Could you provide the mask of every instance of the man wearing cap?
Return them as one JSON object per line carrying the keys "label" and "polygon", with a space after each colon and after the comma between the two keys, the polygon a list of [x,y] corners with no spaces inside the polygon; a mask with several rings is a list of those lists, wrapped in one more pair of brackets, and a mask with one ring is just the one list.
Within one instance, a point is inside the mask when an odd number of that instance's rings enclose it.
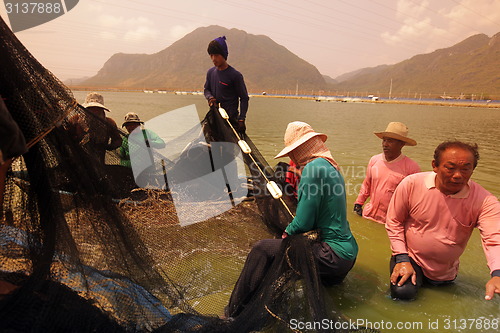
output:
{"label": "man wearing cap", "polygon": [[210,107],[218,105],[224,108],[229,116],[229,119],[237,131],[244,133],[246,129],[245,121],[248,108],[249,98],[244,80],[242,74],[227,63],[228,51],[226,41],[226,37],[222,36],[211,41],[208,46],[208,53],[214,65],[215,66],[208,70],[204,87],[204,94]]}
{"label": "man wearing cap", "polygon": [[[416,141],[408,137],[408,129],[405,124],[398,122],[390,122],[384,132],[376,132],[375,135],[382,139],[382,143],[383,153],[373,156],[369,161],[366,172],[366,176],[363,182],[358,196],[354,205],[354,211],[359,215],[367,219],[383,224],[385,223],[387,210],[391,197],[399,183],[408,175],[415,173],[420,172],[420,168],[417,163],[402,153],[402,148],[406,145],[413,146],[417,145]],[[370,196],[370,200],[363,208],[361,207]]]}
{"label": "man wearing cap", "polygon": [[491,300],[495,293],[500,293],[500,203],[498,199],[478,184],[470,179],[479,159],[478,146],[457,141],[448,141],[440,144],[435,150],[432,164],[433,172],[423,172],[408,176],[399,184],[390,202],[385,226],[391,243],[392,255],[390,263],[391,297],[401,299],[415,299],[418,290],[424,283],[436,286],[453,283],[458,273],[459,260],[475,227],[479,229],[483,247],[492,278],[486,284],[485,300]]}
{"label": "man wearing cap", "polygon": [[[122,127],[125,127],[129,135],[124,137],[119,152],[120,157],[122,166],[131,167],[131,163],[130,156],[131,146],[136,148],[140,147],[138,143],[134,144],[129,141],[130,134],[135,130],[140,127],[144,122],[140,120],[139,116],[135,112],[130,112],[125,115],[124,123],[123,121]],[[148,129],[142,128],[141,132],[137,131],[134,137],[138,140],[145,141],[147,147],[160,149],[165,147],[165,143],[163,139],[159,137],[156,133]]]}
{"label": "man wearing cap", "polygon": [[77,114],[69,120],[69,130],[73,137],[91,154],[95,155],[100,162],[104,164],[106,150],[114,150],[121,146],[122,140],[115,121],[111,118],[106,116],[105,112],[111,111],[104,105],[104,99],[102,95],[96,92],[92,92],[87,95],[83,105],[88,112],[81,115]]}
{"label": "man wearing cap", "polygon": [[358,245],[350,229],[346,211],[346,204],[345,183],[338,166],[331,153],[324,143],[328,136],[314,131],[311,126],[303,122],[296,121],[288,124],[284,137],[285,147],[275,158],[287,156],[293,161],[301,171],[301,176],[298,191],[298,202],[295,216],[283,232],[282,239],[264,239],[255,244],[248,256],[241,274],[232,293],[226,312],[227,317],[232,317],[240,313],[257,289],[271,267],[276,257],[280,252],[285,238],[314,230],[318,230],[322,241],[314,242],[311,249],[321,281],[326,285],[333,285],[342,282],[355,263],[358,251]]}

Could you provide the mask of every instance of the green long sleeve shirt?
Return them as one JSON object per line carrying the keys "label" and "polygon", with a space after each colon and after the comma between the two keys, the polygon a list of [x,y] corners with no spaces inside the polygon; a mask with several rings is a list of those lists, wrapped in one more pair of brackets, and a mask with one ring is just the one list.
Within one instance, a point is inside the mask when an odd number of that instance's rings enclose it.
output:
{"label": "green long sleeve shirt", "polygon": [[[131,150],[138,149],[140,147],[136,144],[132,146],[129,142],[129,134],[123,138],[121,146],[119,150],[119,155],[121,159],[120,163],[122,166],[131,167],[130,154],[131,156]],[[142,129],[142,132],[146,139],[147,138],[150,147],[159,149],[165,147],[165,141],[154,132],[148,129]]]}
{"label": "green long sleeve shirt", "polygon": [[285,230],[290,235],[302,233],[312,230],[319,229],[321,234],[322,241],[326,242],[336,253],[340,257],[347,260],[354,260],[358,252],[358,246],[354,237],[351,232],[346,215],[346,199],[344,179],[338,170],[331,165],[328,161],[322,158],[317,158],[305,166],[302,172],[298,190],[298,203],[295,217]]}

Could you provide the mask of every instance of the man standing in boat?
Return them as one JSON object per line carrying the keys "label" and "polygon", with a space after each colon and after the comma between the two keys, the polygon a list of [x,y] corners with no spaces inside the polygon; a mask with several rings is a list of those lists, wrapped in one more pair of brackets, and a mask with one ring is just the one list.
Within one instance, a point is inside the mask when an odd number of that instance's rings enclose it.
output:
{"label": "man standing in boat", "polygon": [[215,66],[208,70],[204,87],[204,94],[210,107],[220,104],[220,106],[226,110],[230,121],[237,131],[244,133],[246,129],[245,122],[249,99],[246,86],[242,74],[227,63],[228,49],[226,42],[226,37],[222,36],[211,41],[208,46],[208,53],[214,65]]}
{"label": "man standing in boat", "polygon": [[[384,224],[386,219],[387,209],[393,193],[400,182],[408,175],[420,172],[420,168],[418,164],[408,157],[402,154],[402,148],[406,145],[413,146],[417,145],[416,141],[408,137],[408,129],[406,125],[400,122],[390,122],[384,132],[376,132],[375,135],[382,139],[382,143],[383,153],[373,156],[369,161],[366,172],[366,176],[354,205],[354,211],[359,215],[367,219]],[[363,209],[362,206],[369,196],[370,200]]]}
{"label": "man standing in boat", "polygon": [[457,141],[442,142],[435,150],[432,164],[433,172],[423,172],[408,176],[400,183],[391,199],[387,213],[386,228],[391,245],[392,253],[390,264],[391,297],[401,299],[415,299],[418,290],[424,283],[437,286],[453,283],[457,275],[459,266],[459,257],[463,253],[475,226],[479,229],[485,254],[492,278],[486,284],[485,300],[491,300],[495,293],[500,293],[500,203],[497,198],[478,184],[470,180],[479,158],[477,145],[472,145]]}

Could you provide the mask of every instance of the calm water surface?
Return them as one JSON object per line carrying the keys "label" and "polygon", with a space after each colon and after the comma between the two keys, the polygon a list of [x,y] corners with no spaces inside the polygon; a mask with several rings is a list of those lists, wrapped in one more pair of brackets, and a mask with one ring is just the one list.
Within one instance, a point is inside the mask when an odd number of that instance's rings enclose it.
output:
{"label": "calm water surface", "polygon": [[[448,287],[420,289],[418,300],[410,302],[395,302],[388,297],[389,277],[388,260],[390,256],[389,242],[383,226],[363,219],[350,212],[364,177],[366,164],[371,156],[381,152],[381,140],[374,135],[373,131],[383,131],[390,121],[401,121],[410,128],[409,136],[418,142],[417,146],[404,148],[403,152],[418,163],[423,171],[430,171],[433,152],[436,146],[444,140],[455,139],[479,143],[481,158],[472,178],[499,198],[500,192],[500,181],[497,176],[500,172],[500,110],[496,109],[354,103],[322,102],[302,100],[253,97],[251,101],[247,119],[247,133],[271,165],[277,164],[272,158],[283,148],[283,134],[288,123],[295,120],[306,121],[317,131],[328,134],[327,144],[338,163],[342,166],[348,198],[348,218],[361,250],[355,266],[342,286],[328,290],[343,314],[354,320],[365,320],[373,325],[377,325],[385,332],[498,332],[499,328],[487,327],[488,320],[500,320],[500,295],[490,302],[484,301],[484,286],[489,278],[489,273],[481,246],[479,234],[475,231],[461,260],[461,268],[455,284]],[[105,104],[112,110],[109,115],[120,125],[126,112],[137,112],[144,121],[171,110],[189,105],[196,105],[200,119],[209,110],[203,96],[111,92],[103,92]],[[83,104],[86,92],[75,91],[75,98]],[[398,323],[405,324],[407,329],[397,329]]]}

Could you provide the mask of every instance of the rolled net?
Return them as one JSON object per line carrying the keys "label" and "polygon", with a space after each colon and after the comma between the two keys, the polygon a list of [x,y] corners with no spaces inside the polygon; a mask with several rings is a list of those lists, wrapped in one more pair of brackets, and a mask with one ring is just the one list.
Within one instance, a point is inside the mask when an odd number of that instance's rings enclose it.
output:
{"label": "rolled net", "polygon": [[[29,149],[27,153],[15,159],[7,175],[0,231],[0,327],[15,332],[89,331],[104,332],[242,332],[258,330],[280,331],[289,328],[290,319],[343,321],[343,317],[330,305],[325,305],[323,288],[319,279],[308,238],[301,236],[290,237],[283,243],[283,250],[258,290],[239,316],[230,320],[219,319],[216,314],[221,313],[252,244],[262,238],[279,237],[292,218],[295,202],[285,196],[282,200],[273,199],[266,187],[270,179],[284,187],[283,168],[279,173],[268,165],[248,136],[240,134],[252,151],[250,155],[240,153],[234,131],[216,110],[210,110],[199,125],[167,143],[166,149],[180,152],[175,156],[156,149],[146,150],[151,163],[137,174],[120,163],[120,150],[109,147],[108,135],[126,136],[102,118],[94,116],[76,102],[70,90],[40,64],[16,38],[0,18],[0,95],[25,136]],[[236,186],[212,181],[206,176],[221,168],[223,179],[237,179]],[[129,138],[128,150],[142,150],[144,143]],[[211,162],[208,168],[191,167],[206,158],[207,151]],[[244,164],[244,175],[231,164],[236,159]],[[234,143],[220,147],[217,142]],[[197,196],[202,188],[206,197]],[[198,222],[198,216],[210,216]]]}

